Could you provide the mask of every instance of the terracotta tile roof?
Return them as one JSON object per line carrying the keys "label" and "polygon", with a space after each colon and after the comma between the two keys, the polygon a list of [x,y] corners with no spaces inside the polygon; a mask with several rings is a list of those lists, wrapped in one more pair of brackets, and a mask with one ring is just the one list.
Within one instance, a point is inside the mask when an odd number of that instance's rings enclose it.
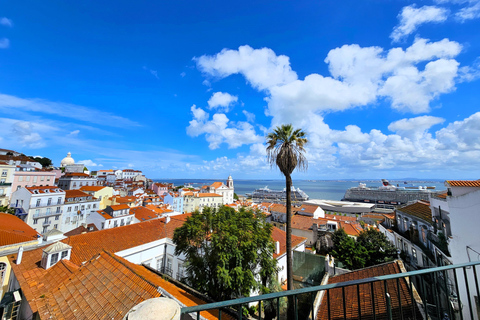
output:
{"label": "terracotta tile roof", "polygon": [[140,221],[144,221],[153,219],[157,219],[159,216],[156,212],[145,207],[132,207],[134,208],[130,208],[130,213],[134,213],[135,217]]}
{"label": "terracotta tile roof", "polygon": [[[80,267],[67,260],[62,260],[48,270],[41,268],[37,265],[41,258],[41,248],[33,251],[25,252],[20,266],[12,263],[12,267],[33,312],[39,312],[40,319],[121,319],[127,311],[137,304],[147,299],[161,296],[157,289],[161,282],[161,277],[147,270],[143,267],[131,263],[111,253],[103,251],[85,264]],[[10,260],[14,260],[13,255]]]}
{"label": "terracotta tile roof", "polygon": [[446,181],[450,186],[455,187],[480,187],[480,180],[448,180]]}
{"label": "terracotta tile roof", "polygon": [[218,194],[212,193],[198,193],[197,196],[200,197],[223,197],[223,196]]}
{"label": "terracotta tile roof", "polygon": [[421,219],[428,223],[432,224],[432,215],[430,207],[426,202],[419,201],[415,202],[415,203],[401,207],[397,209],[397,212],[402,212],[413,216]]}
{"label": "terracotta tile roof", "polygon": [[347,235],[353,236],[357,237],[363,230],[363,229],[359,223],[344,223],[340,222],[340,224],[339,228],[343,228]]}
{"label": "terracotta tile roof", "polygon": [[[91,232],[92,232],[100,230],[92,223],[91,223],[86,226],[88,227],[82,226],[81,226],[70,231],[66,233],[63,234],[68,237],[75,235]],[[91,229],[93,230],[90,230]]]}
{"label": "terracotta tile roof", "polygon": [[131,208],[126,204],[122,204],[118,205],[113,205],[109,207],[114,211],[127,209]]}
{"label": "terracotta tile roof", "polygon": [[79,189],[82,191],[91,191],[96,192],[103,189],[104,188],[106,187],[104,186],[83,186]]}
{"label": "terracotta tile roof", "polygon": [[[273,227],[272,232],[272,238],[275,243],[277,240],[280,244],[280,253],[274,253],[273,256],[276,259],[286,253],[286,232],[276,227]],[[297,236],[292,234],[292,248],[294,249],[298,246],[302,244],[304,242],[306,242],[307,238]]]}
{"label": "terracotta tile roof", "polygon": [[355,217],[347,216],[337,215],[329,214],[325,214],[325,218],[330,219],[328,220],[345,221],[355,221],[358,219]]}
{"label": "terracotta tile roof", "polygon": [[131,197],[128,196],[124,197],[115,197],[115,201],[118,203],[131,203],[136,201],[136,199],[134,197],[130,196]]}
{"label": "terracotta tile roof", "polygon": [[[371,284],[363,284],[358,286],[360,293],[360,301],[358,301],[357,294],[357,286],[351,286],[345,287],[345,300],[343,297],[341,288],[330,289],[330,311],[331,319],[339,320],[344,318],[343,308],[346,307],[346,319],[352,320],[359,318],[359,308],[360,310],[362,319],[373,319],[372,300]],[[413,305],[409,292],[409,286],[404,279],[400,279],[399,283],[400,293],[398,291],[396,280],[387,280],[387,292],[391,295],[393,319],[400,319],[400,306],[398,298],[400,294],[401,308],[404,320],[413,318],[414,311],[418,320],[423,318],[418,308],[415,303]],[[401,273],[402,270],[397,262],[392,262],[354,271],[329,278],[328,284],[350,281],[392,274]],[[376,319],[387,319],[385,299],[384,298],[386,294],[383,282],[378,281],[373,283],[373,292],[375,307]],[[328,311],[327,294],[325,293],[322,299],[320,307],[317,315],[317,319],[328,319]]]}
{"label": "terracotta tile roof", "polygon": [[62,177],[75,177],[73,176],[82,177],[91,177],[87,174],[83,173],[67,173]]}
{"label": "terracotta tile roof", "polygon": [[65,196],[66,200],[68,198],[87,197],[91,197],[91,195],[82,191],[78,190],[65,190]]}
{"label": "terracotta tile roof", "polygon": [[106,212],[102,210],[100,210],[96,212],[103,216],[106,220],[113,219],[113,217]]}
{"label": "terracotta tile roof", "polygon": [[312,229],[313,224],[317,223],[318,225],[322,225],[326,224],[330,220],[321,218],[317,219],[315,219],[312,217],[299,215],[295,215],[293,216],[292,217],[292,228],[297,229],[303,230],[307,231]]}
{"label": "terracotta tile roof", "polygon": [[211,184],[210,187],[212,187],[216,189],[222,186],[224,184],[221,182],[215,182]]}
{"label": "terracotta tile roof", "polygon": [[448,194],[448,192],[443,192],[445,193],[440,193],[435,195],[435,197],[443,199],[446,199]]}
{"label": "terracotta tile roof", "polygon": [[304,213],[313,214],[318,208],[318,206],[304,204],[299,208],[295,208],[295,212],[299,213],[300,214]]}
{"label": "terracotta tile roof", "polygon": [[182,214],[184,215],[172,216],[169,223],[165,224],[165,218],[146,221],[134,224],[108,229],[72,236],[61,241],[73,247],[71,261],[78,264],[88,260],[96,254],[100,253],[103,249],[114,253],[161,239],[166,237],[172,239],[175,228],[182,226],[189,214]]}
{"label": "terracotta tile roof", "polygon": [[0,247],[14,244],[36,240],[38,233],[32,228],[27,224],[17,217],[13,215],[5,213],[0,213]]}

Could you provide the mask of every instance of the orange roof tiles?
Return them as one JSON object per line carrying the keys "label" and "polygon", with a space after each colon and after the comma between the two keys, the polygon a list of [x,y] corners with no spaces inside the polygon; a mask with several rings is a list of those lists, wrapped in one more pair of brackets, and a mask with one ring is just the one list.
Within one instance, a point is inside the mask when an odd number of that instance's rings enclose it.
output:
{"label": "orange roof tiles", "polygon": [[446,181],[450,186],[455,187],[480,187],[480,180],[448,180]]}
{"label": "orange roof tiles", "polygon": [[85,197],[91,197],[91,195],[82,191],[78,190],[65,190],[65,197],[66,199],[70,198]]}
{"label": "orange roof tiles", "polygon": [[185,220],[190,215],[184,214],[182,215],[172,216],[169,223],[165,224],[165,218],[146,221],[134,224],[88,233],[72,236],[61,241],[72,246],[72,255],[71,259],[74,263],[79,264],[90,259],[94,255],[99,253],[104,249],[115,253],[124,250],[168,237],[172,239],[175,228],[182,226]]}
{"label": "orange roof tiles", "polygon": [[81,177],[91,177],[87,174],[83,173],[67,173],[63,176],[66,177],[72,177],[76,176]]}
{"label": "orange roof tiles", "polygon": [[[377,319],[387,319],[387,312],[385,300],[385,287],[382,281],[373,282],[373,293],[371,290],[371,284],[362,284],[358,286],[360,297],[358,301],[357,286],[348,286],[344,288],[345,296],[344,300],[341,288],[329,289],[330,301],[330,313],[331,319],[339,320],[344,318],[344,306],[347,320],[359,319],[359,312],[360,310],[362,319],[373,319],[372,300],[372,293],[374,297],[375,312]],[[405,279],[400,279],[398,288],[397,285],[397,280],[389,280],[386,282],[387,286],[387,291],[391,296],[392,314],[394,319],[400,319],[401,316],[406,319],[412,319],[415,312],[417,319],[423,318],[416,304],[412,302],[409,292],[409,286]],[[401,273],[400,262],[392,262],[358,270],[329,278],[328,284],[344,282],[392,274]],[[319,310],[317,314],[317,319],[328,319],[328,309],[327,294],[324,294]],[[398,298],[400,294],[401,308]]]}
{"label": "orange roof tiles", "polygon": [[83,186],[79,189],[82,191],[91,191],[96,192],[101,190],[106,187],[102,186]]}
{"label": "orange roof tiles", "polygon": [[295,208],[295,212],[299,213],[300,214],[304,213],[313,214],[318,208],[318,206],[312,205],[303,204],[300,208]]}
{"label": "orange roof tiles", "polygon": [[432,223],[432,213],[430,207],[426,202],[419,201],[415,202],[415,203],[398,208],[397,207],[397,212],[400,211],[404,213],[408,214],[421,219],[428,223]]}
{"label": "orange roof tiles", "polygon": [[132,207],[134,208],[130,208],[130,213],[134,213],[137,220],[138,219],[140,221],[144,221],[153,219],[157,219],[159,216],[156,212],[145,207]]}
{"label": "orange roof tiles", "polygon": [[341,221],[352,221],[352,222],[357,220],[357,218],[355,217],[347,216],[337,215],[329,214],[325,214],[325,218],[332,220]]}
{"label": "orange roof tiles", "polygon": [[[273,256],[276,259],[286,253],[286,232],[276,227],[272,227],[272,239],[275,243],[277,240],[280,244],[280,253],[274,253]],[[292,234],[292,249],[294,249],[298,246],[302,244],[304,242],[306,242],[307,238],[302,237],[298,236]]]}
{"label": "orange roof tiles", "polygon": [[126,204],[122,204],[118,205],[113,205],[109,207],[114,211],[126,209],[127,209],[131,208]]}
{"label": "orange roof tiles", "polygon": [[36,240],[39,234],[32,228],[27,224],[17,217],[13,215],[5,213],[0,213],[0,247],[14,244]]}
{"label": "orange roof tiles", "polygon": [[223,197],[223,196],[218,194],[212,193],[198,193],[197,196],[200,197]]}
{"label": "orange roof tiles", "polygon": [[224,184],[221,182],[215,182],[210,185],[210,186],[216,189],[222,186]]}

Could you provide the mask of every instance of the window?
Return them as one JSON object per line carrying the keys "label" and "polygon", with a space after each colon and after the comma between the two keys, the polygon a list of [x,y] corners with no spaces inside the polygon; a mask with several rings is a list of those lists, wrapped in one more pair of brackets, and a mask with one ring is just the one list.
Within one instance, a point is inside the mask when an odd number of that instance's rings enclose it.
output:
{"label": "window", "polygon": [[61,204],[62,198],[60,197],[58,197],[57,202],[57,204]]}
{"label": "window", "polygon": [[58,262],[59,254],[57,253],[53,253],[55,254],[52,254],[50,262],[51,262],[50,264],[51,266]]}
{"label": "window", "polygon": [[37,207],[39,207],[41,203],[41,200],[39,199],[37,199],[36,204]]}
{"label": "window", "polygon": [[70,205],[67,209],[67,212],[71,212],[72,207]]}
{"label": "window", "polygon": [[56,213],[60,213],[60,207],[57,207],[56,212]]}
{"label": "window", "polygon": [[97,208],[96,207],[96,204],[93,204],[93,209]]}
{"label": "window", "polygon": [[7,175],[7,170],[3,170],[2,173],[2,177],[8,176]]}
{"label": "window", "polygon": [[50,214],[51,212],[51,208],[47,208],[46,210],[46,214]]}
{"label": "window", "polygon": [[55,216],[55,220],[59,220],[59,217],[61,216],[57,215]]}
{"label": "window", "polygon": [[70,217],[67,217],[65,222],[68,223],[70,222]]}
{"label": "window", "polygon": [[4,285],[3,284],[3,283],[6,273],[6,264],[4,263],[0,263],[0,284]]}
{"label": "window", "polygon": [[75,206],[75,211],[78,211],[78,206],[79,205]]}
{"label": "window", "polygon": [[27,182],[31,181],[30,180],[30,176],[27,176],[26,179]]}
{"label": "window", "polygon": [[48,198],[47,203],[47,205],[51,205],[52,201],[52,198]]}
{"label": "window", "polygon": [[416,249],[412,248],[412,256],[414,263],[417,263],[417,256]]}
{"label": "window", "polygon": [[18,181],[21,182],[23,181],[23,176],[19,176]]}
{"label": "window", "polygon": [[56,229],[58,229],[58,224],[55,224],[54,227]]}
{"label": "window", "polygon": [[61,259],[63,259],[67,257],[68,255],[68,250],[64,251],[61,253]]}
{"label": "window", "polygon": [[46,177],[42,176],[40,177],[40,181],[44,181],[44,178]]}
{"label": "window", "polygon": [[38,219],[33,219],[33,224],[37,224],[38,223]]}
{"label": "window", "polygon": [[37,176],[34,176],[33,179],[33,183],[36,183],[37,181]]}

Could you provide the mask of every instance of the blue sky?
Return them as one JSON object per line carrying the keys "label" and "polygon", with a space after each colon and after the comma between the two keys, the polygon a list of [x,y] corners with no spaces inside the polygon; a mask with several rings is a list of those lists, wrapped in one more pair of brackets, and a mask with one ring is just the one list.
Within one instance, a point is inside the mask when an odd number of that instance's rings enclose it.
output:
{"label": "blue sky", "polygon": [[0,147],[51,158],[57,166],[69,150],[77,162],[84,162],[90,170],[129,168],[141,169],[151,178],[224,178],[230,174],[239,179],[282,178],[281,174],[266,163],[264,136],[277,125],[288,123],[306,130],[309,140],[307,148],[308,172],[293,174],[298,179],[395,178],[479,179],[480,173],[480,110],[478,100],[480,69],[480,0],[394,1],[103,1],[0,1]]}

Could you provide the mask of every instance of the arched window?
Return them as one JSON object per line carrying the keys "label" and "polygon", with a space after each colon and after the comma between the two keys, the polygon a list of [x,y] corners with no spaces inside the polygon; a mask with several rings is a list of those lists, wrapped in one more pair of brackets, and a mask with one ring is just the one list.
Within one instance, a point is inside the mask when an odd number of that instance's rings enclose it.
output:
{"label": "arched window", "polygon": [[6,274],[7,267],[5,263],[0,263],[0,286],[3,286],[3,282],[5,278]]}

